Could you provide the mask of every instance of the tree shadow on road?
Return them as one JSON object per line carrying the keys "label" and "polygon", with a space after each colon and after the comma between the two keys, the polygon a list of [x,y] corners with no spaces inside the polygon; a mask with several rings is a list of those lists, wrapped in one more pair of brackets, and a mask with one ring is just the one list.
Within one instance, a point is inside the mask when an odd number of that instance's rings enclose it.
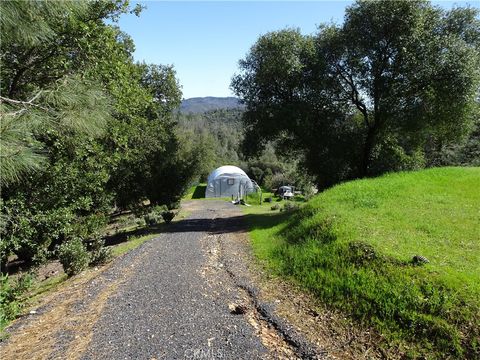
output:
{"label": "tree shadow on road", "polygon": [[105,237],[105,245],[110,246],[118,244],[127,241],[131,237],[169,233],[205,232],[206,233],[218,234],[242,232],[250,230],[271,228],[288,217],[288,213],[281,213],[277,212],[270,214],[251,214],[241,215],[223,218],[201,218],[185,219],[169,224],[164,223],[154,226],[140,228],[119,233]]}

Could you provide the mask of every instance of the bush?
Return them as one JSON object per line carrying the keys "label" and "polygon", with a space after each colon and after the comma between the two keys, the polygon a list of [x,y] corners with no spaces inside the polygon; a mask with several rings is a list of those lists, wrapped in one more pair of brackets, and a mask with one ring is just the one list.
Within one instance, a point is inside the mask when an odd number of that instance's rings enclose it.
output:
{"label": "bush", "polygon": [[0,275],[0,330],[11,320],[15,319],[20,312],[23,306],[22,307],[21,299],[24,293],[29,290],[33,282],[33,274],[28,273],[13,282],[9,279],[8,275]]}
{"label": "bush", "polygon": [[24,260],[28,263],[40,264],[48,258],[52,243],[65,235],[71,228],[70,223],[74,215],[64,208],[45,211],[35,212],[24,198],[10,199],[2,204],[2,214],[7,220],[1,231],[2,242],[1,251],[1,259],[2,263],[6,263],[9,255],[13,254],[17,255],[20,260]]}
{"label": "bush", "polygon": [[165,222],[165,223],[169,224],[173,219],[176,215],[177,214],[173,211],[166,211],[162,212],[162,217]]}
{"label": "bush", "polygon": [[70,239],[75,237],[87,239],[104,227],[106,220],[103,214],[92,214],[81,216],[72,208],[66,207],[60,207],[52,209],[39,209],[39,204],[30,205],[22,196],[0,203],[2,218],[5,219],[0,232],[2,239],[0,247],[0,256],[2,264],[6,263],[9,256],[13,254],[17,255],[20,260],[35,264],[41,264],[51,257],[54,249],[66,239]]}
{"label": "bush", "polygon": [[277,210],[281,209],[280,208],[280,205],[278,204],[276,204],[272,206],[271,209],[272,211]]}
{"label": "bush", "polygon": [[151,209],[144,217],[145,223],[150,226],[158,225],[160,222],[162,218],[167,224],[171,222],[176,215],[176,212],[175,212],[171,210],[166,206],[164,205],[160,205],[162,206],[156,206],[152,208]]}
{"label": "bush", "polygon": [[268,189],[278,188],[279,187],[286,184],[294,184],[296,181],[297,176],[292,173],[288,174],[286,174],[283,172],[279,172],[266,177],[263,185]]}
{"label": "bush", "polygon": [[292,212],[300,208],[299,207],[299,206],[293,202],[287,201],[287,203],[286,201],[282,210],[281,208],[281,211],[290,212]]}
{"label": "bush", "polygon": [[161,215],[154,212],[150,212],[144,216],[144,220],[147,225],[150,226],[154,226],[158,224],[160,220]]}
{"label": "bush", "polygon": [[168,210],[167,206],[163,205],[157,205],[150,209],[150,210],[144,217],[145,223],[150,226],[154,226],[160,223],[161,218],[163,218],[163,214],[164,212],[168,212]]}
{"label": "bush", "polygon": [[[167,209],[169,210],[178,209],[180,206],[180,200],[177,200],[172,202],[168,205]],[[163,207],[165,207],[165,205],[160,206]]]}
{"label": "bush", "polygon": [[77,238],[60,245],[57,249],[58,257],[61,263],[66,274],[70,276],[77,274],[84,270],[88,267],[90,260],[90,256],[88,252],[81,239]]}
{"label": "bush", "polygon": [[303,195],[306,201],[310,200],[317,192],[317,189],[312,185],[308,185],[310,186],[306,186],[303,190]]}
{"label": "bush", "polygon": [[105,241],[101,237],[97,236],[89,243],[90,257],[90,265],[95,266],[104,264],[108,262],[112,257],[112,253],[110,248],[105,247]]}
{"label": "bush", "polygon": [[273,197],[268,197],[264,199],[264,202],[269,203],[271,203],[273,201],[272,198]]}
{"label": "bush", "polygon": [[144,227],[146,224],[146,222],[144,218],[136,218],[135,220],[135,224],[139,227]]}

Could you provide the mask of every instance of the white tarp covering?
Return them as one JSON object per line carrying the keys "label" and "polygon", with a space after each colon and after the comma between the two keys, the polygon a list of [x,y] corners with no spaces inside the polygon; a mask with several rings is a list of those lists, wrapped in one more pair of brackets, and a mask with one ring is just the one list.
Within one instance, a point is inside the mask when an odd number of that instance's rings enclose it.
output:
{"label": "white tarp covering", "polygon": [[255,186],[251,180],[243,170],[235,166],[228,165],[220,167],[211,172],[208,177],[205,195],[206,198],[217,197],[228,197],[241,198],[247,194],[255,191]]}

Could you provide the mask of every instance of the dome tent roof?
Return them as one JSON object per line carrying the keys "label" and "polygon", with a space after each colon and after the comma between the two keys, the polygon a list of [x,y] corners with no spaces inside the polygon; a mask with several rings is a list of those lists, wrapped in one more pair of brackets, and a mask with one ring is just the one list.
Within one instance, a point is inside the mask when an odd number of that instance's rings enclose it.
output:
{"label": "dome tent roof", "polygon": [[243,170],[235,166],[228,165],[226,166],[222,166],[212,171],[208,178],[208,183],[205,192],[205,198],[218,197],[230,197],[239,199],[244,197],[246,194],[256,191],[254,183]]}
{"label": "dome tent roof", "polygon": [[218,177],[222,175],[237,175],[243,176],[248,178],[247,174],[241,169],[238,167],[230,165],[225,165],[227,166],[222,166],[214,170],[209,174],[208,179],[207,181],[210,182]]}

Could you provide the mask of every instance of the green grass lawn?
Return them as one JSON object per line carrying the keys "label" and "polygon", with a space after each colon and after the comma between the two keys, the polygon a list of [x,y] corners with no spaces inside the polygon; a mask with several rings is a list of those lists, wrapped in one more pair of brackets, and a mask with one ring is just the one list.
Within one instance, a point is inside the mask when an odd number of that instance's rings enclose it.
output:
{"label": "green grass lawn", "polygon": [[[480,168],[436,168],[422,171],[390,174],[378,178],[353,181],[336,186],[316,196],[299,211],[292,213],[273,212],[265,205],[245,208],[255,254],[274,272],[291,279],[313,293],[325,303],[344,311],[357,320],[377,328],[387,339],[404,349],[406,356],[479,358],[480,351]],[[424,255],[430,263],[417,267],[411,260],[414,255]]]}
{"label": "green grass lawn", "polygon": [[182,198],[186,200],[197,199],[204,199],[205,197],[205,192],[207,184],[205,183],[201,183],[190,187],[190,188],[187,193],[187,194]]}

